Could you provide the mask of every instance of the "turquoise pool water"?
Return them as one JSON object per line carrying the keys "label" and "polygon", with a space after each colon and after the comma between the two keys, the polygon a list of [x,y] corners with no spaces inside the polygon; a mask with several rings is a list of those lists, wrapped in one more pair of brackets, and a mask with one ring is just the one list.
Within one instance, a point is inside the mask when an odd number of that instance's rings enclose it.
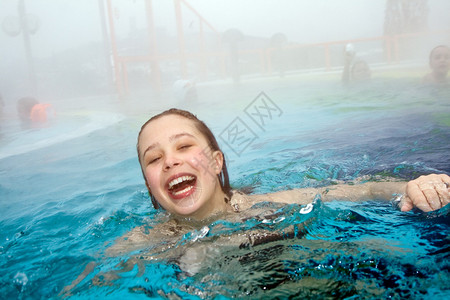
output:
{"label": "turquoise pool water", "polygon": [[[334,82],[291,81],[250,81],[238,87],[224,84],[198,86],[198,102],[157,104],[137,97],[126,101],[137,108],[131,114],[90,110],[83,114],[61,117],[51,127],[22,131],[16,124],[2,125],[2,143],[0,149],[0,296],[6,299],[44,299],[61,297],[60,292],[80,274],[90,261],[98,263],[92,272],[72,290],[71,298],[80,299],[214,298],[346,298],[441,299],[450,295],[449,272],[449,207],[427,214],[416,212],[401,213],[389,202],[372,199],[359,203],[317,201],[310,213],[302,214],[300,205],[258,207],[258,214],[242,222],[219,220],[199,227],[175,241],[178,249],[166,252],[163,259],[150,259],[151,248],[114,258],[106,258],[102,253],[119,237],[139,224],[150,227],[166,219],[164,212],[154,210],[148,198],[135,154],[136,136],[141,123],[166,105],[191,109],[211,127],[226,153],[233,186],[257,193],[312,186],[323,186],[338,180],[349,180],[366,175],[370,178],[390,176],[407,180],[422,174],[438,172],[450,173],[450,90],[419,87],[409,80],[379,81],[364,87],[343,88]],[[280,240],[249,247],[214,247],[217,238],[259,228],[286,237]],[[200,247],[206,260],[196,266],[187,255],[179,255],[179,250],[189,253]],[[228,137],[232,127],[247,128],[247,134],[240,144]],[[96,275],[120,270],[115,280],[105,280],[106,284],[93,284]],[[287,229],[294,224],[301,226],[294,236],[287,237]],[[265,116],[253,114],[257,105]],[[260,97],[264,97],[267,105],[264,109]],[[132,258],[143,256],[135,264]]]}

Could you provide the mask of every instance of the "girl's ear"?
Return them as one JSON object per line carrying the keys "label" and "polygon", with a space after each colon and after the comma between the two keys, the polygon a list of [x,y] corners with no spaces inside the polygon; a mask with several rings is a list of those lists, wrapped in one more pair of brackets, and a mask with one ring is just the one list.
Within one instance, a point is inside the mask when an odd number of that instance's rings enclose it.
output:
{"label": "girl's ear", "polygon": [[222,152],[217,150],[213,152],[214,168],[216,174],[220,174],[222,170],[223,166],[223,154]]}

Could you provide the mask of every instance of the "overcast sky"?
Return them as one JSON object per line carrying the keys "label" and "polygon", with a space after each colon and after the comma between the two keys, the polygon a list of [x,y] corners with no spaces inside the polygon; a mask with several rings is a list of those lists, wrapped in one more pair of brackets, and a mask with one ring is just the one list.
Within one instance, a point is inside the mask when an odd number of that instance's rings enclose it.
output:
{"label": "overcast sky", "polygon": [[[208,22],[221,32],[234,27],[240,29],[244,34],[269,37],[276,32],[284,32],[290,41],[302,43],[309,43],[336,40],[351,39],[366,36],[382,36],[385,0],[187,0]],[[31,39],[34,57],[49,57],[54,53],[82,43],[101,40],[98,4],[98,0],[25,0],[27,13],[39,16],[40,28]],[[112,0],[115,10],[115,19],[119,35],[128,33],[133,28],[144,28],[145,18],[143,0]],[[429,0],[430,11],[429,22],[431,29],[450,29],[450,0]],[[169,33],[175,30],[175,15],[172,0],[153,0],[156,27],[167,29]],[[23,40],[20,36],[11,38],[2,30],[0,34],[0,45],[2,49],[2,57],[23,55]],[[0,22],[9,16],[17,17],[18,0],[0,0]],[[195,26],[196,19],[184,9],[184,23]]]}

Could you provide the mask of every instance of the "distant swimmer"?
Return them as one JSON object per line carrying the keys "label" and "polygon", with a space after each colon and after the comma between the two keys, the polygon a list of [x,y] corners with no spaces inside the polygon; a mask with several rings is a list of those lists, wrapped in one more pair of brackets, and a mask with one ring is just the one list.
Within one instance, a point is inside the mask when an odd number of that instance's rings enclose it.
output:
{"label": "distant swimmer", "polygon": [[51,104],[45,103],[38,103],[33,106],[30,113],[30,118],[32,122],[38,122],[43,123],[48,121],[54,114]]}
{"label": "distant swimmer", "polygon": [[431,69],[431,72],[425,75],[423,79],[423,83],[428,84],[433,84],[442,85],[449,84],[448,74],[450,67],[450,48],[445,45],[439,45],[432,49],[430,53],[429,61],[429,65]]}
{"label": "distant swimmer", "polygon": [[24,97],[19,99],[17,103],[17,110],[19,118],[21,121],[23,126],[27,127],[27,126],[39,124],[44,124],[48,122],[48,121],[55,116],[55,112],[51,104],[45,103],[39,103],[35,98],[31,97]]}
{"label": "distant swimmer", "polygon": [[360,82],[365,82],[371,80],[371,70],[367,62],[361,59],[355,59],[356,53],[352,44],[347,44],[345,48],[344,65],[344,69],[342,75],[342,82],[345,84]]}

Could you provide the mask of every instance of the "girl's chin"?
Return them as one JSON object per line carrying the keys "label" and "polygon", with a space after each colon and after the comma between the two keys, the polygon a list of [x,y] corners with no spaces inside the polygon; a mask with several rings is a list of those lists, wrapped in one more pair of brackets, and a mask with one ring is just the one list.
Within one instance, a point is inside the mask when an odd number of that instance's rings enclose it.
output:
{"label": "girl's chin", "polygon": [[182,198],[177,199],[175,198],[171,198],[173,203],[174,203],[175,207],[180,208],[181,211],[185,211],[187,212],[182,214],[190,214],[194,212],[198,209],[196,206],[196,204],[200,198],[200,189],[195,189],[195,191],[186,196]]}
{"label": "girl's chin", "polygon": [[182,209],[183,210],[188,210],[193,209],[197,201],[191,196],[181,199],[177,200],[176,199],[175,206]]}

